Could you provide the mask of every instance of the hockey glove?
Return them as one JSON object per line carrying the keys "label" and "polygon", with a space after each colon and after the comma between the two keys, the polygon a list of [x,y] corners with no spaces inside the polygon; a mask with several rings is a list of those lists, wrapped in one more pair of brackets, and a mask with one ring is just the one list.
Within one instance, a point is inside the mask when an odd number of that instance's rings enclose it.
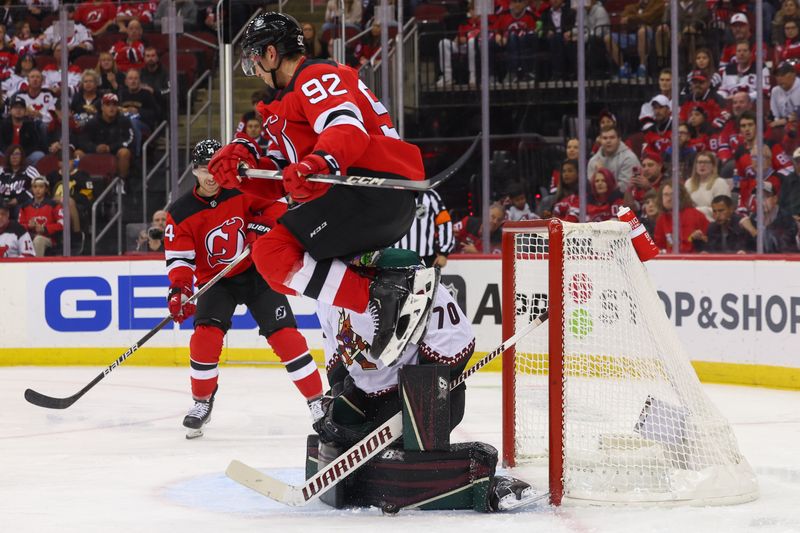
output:
{"label": "hockey glove", "polygon": [[168,297],[168,309],[173,319],[180,324],[195,313],[197,306],[193,303],[187,303],[193,293],[191,285],[186,283],[175,283],[170,286]]}
{"label": "hockey glove", "polygon": [[251,222],[247,224],[246,237],[246,241],[250,246],[260,237],[264,235],[270,231],[269,227],[263,224],[255,222]]}
{"label": "hockey glove", "polygon": [[282,172],[284,183],[284,187],[293,199],[298,202],[308,202],[321,196],[330,188],[329,184],[310,182],[305,179],[306,176],[317,174],[330,174],[338,172],[338,168],[331,168],[326,159],[318,151],[307,156],[297,163],[288,165]]}
{"label": "hockey glove", "polygon": [[222,187],[230,189],[238,188],[242,182],[239,174],[239,167],[242,163],[251,168],[258,168],[259,150],[255,141],[245,135],[239,134],[233,141],[216,152],[210,161],[208,167],[214,178]]}

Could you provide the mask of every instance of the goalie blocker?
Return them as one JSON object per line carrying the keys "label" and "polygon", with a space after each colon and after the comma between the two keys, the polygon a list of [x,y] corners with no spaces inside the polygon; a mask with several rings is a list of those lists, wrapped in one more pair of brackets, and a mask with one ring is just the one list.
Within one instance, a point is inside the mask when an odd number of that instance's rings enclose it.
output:
{"label": "goalie blocker", "polygon": [[[499,455],[494,447],[480,442],[449,444],[449,433],[464,415],[464,384],[448,393],[451,367],[444,365],[409,365],[400,369],[398,386],[403,418],[403,444],[388,448],[354,473],[321,496],[322,501],[334,507],[380,507],[390,514],[401,508],[415,508],[423,510],[457,510],[472,509],[481,513],[512,509],[541,499],[527,483],[513,478],[494,475]],[[342,454],[348,448],[345,440],[321,442],[319,435],[309,435],[307,445],[306,478],[310,479],[322,468],[332,463],[341,464],[335,469],[345,471],[353,458]],[[347,430],[341,430],[336,436],[348,438]],[[354,387],[347,387],[341,394],[352,394]],[[396,402],[383,401],[388,405]]]}

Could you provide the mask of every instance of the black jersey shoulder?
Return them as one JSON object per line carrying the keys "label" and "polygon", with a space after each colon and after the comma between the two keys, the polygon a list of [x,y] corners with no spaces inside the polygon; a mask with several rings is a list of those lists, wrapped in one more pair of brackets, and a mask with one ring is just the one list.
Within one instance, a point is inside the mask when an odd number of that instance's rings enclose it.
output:
{"label": "black jersey shoulder", "polygon": [[195,195],[194,190],[188,192],[178,199],[173,205],[168,208],[169,213],[176,224],[180,224],[182,221],[199,212],[210,209],[214,209],[226,201],[241,195],[241,191],[234,189],[223,189],[221,193],[215,198],[210,200],[202,200]]}
{"label": "black jersey shoulder", "polygon": [[301,72],[305,69],[311,66],[321,64],[329,65],[337,68],[339,64],[332,60],[322,59],[307,59],[296,69],[292,78],[285,88],[279,93],[276,99],[280,100],[285,95],[294,90],[295,83]]}

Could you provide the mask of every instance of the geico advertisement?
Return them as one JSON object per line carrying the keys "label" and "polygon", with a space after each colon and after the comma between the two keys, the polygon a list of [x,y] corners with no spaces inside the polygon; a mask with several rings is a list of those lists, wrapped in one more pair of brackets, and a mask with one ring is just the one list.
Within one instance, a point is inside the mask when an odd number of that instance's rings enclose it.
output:
{"label": "geico advertisement", "polygon": [[[800,328],[800,262],[779,261],[657,260],[646,264],[666,314],[693,360],[800,367],[800,350],[795,336]],[[110,261],[104,262],[0,263],[0,301],[4,301],[4,334],[0,339],[0,347],[94,347],[131,345],[165,316],[168,281],[162,261]],[[477,334],[477,351],[492,351],[502,341],[501,262],[496,259],[452,259],[442,273],[442,281],[469,317]],[[243,306],[238,307],[227,347],[265,347],[257,332],[257,325]],[[516,295],[518,306],[532,315],[547,304],[545,269],[527,273],[530,285]],[[293,310],[311,348],[321,349],[321,335],[312,300],[290,297]],[[186,345],[191,331],[190,322],[161,331],[147,344],[154,346]]]}

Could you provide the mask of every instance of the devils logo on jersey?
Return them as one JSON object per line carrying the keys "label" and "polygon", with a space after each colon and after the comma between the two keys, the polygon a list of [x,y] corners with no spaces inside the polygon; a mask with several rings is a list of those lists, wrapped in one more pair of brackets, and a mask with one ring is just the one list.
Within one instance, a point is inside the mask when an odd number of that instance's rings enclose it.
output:
{"label": "devils logo on jersey", "polygon": [[208,260],[211,268],[221,265],[226,265],[232,263],[237,256],[241,253],[244,248],[245,240],[245,224],[242,218],[238,217],[233,217],[208,232],[205,239]]}

